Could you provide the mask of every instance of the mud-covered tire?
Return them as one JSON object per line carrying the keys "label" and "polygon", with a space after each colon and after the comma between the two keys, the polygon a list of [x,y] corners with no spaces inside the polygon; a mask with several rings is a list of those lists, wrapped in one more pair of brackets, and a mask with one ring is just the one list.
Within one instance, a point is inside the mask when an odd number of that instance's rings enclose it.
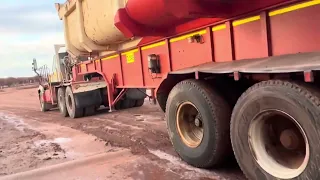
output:
{"label": "mud-covered tire", "polygon": [[47,103],[42,101],[40,97],[39,96],[40,105],[40,109],[42,112],[46,112],[50,110],[52,106],[51,104]]}
{"label": "mud-covered tire", "polygon": [[138,99],[140,100],[135,100],[135,104],[134,107],[139,107],[143,106],[144,102],[144,99]]}
{"label": "mud-covered tire", "polygon": [[137,102],[140,100],[136,100],[124,98],[124,99],[119,100],[115,105],[115,109],[117,110],[126,109],[134,107],[139,107],[143,105],[144,101],[142,102]]}
{"label": "mud-covered tire", "polygon": [[96,106],[91,106],[89,107],[85,107],[84,110],[84,116],[91,116],[95,114],[96,112]]}
{"label": "mud-covered tire", "polygon": [[122,100],[119,100],[114,106],[115,110],[121,110],[122,108]]}
{"label": "mud-covered tire", "polygon": [[69,85],[66,89],[65,96],[66,101],[66,105],[68,113],[71,118],[78,118],[83,116],[84,114],[84,109],[82,108],[77,108],[75,103],[75,99],[74,95],[70,86]]}
{"label": "mud-covered tire", "polygon": [[[171,91],[168,98],[166,108],[166,118],[168,133],[175,150],[184,161],[193,166],[203,168],[208,168],[219,165],[221,163],[232,153],[229,133],[229,127],[231,112],[230,106],[228,104],[218,92],[211,87],[206,82],[195,80],[186,80],[177,84]],[[191,102],[197,110],[202,119],[203,134],[201,142],[197,147],[190,147],[182,139],[177,127],[177,119],[178,108],[185,102]]]}
{"label": "mud-covered tire", "polygon": [[122,99],[121,105],[121,109],[126,109],[131,108],[135,106],[135,100],[130,99],[126,98],[123,100]]}
{"label": "mud-covered tire", "polygon": [[61,114],[63,117],[67,117],[69,115],[67,109],[66,105],[65,92],[65,87],[60,87],[59,89],[58,87],[57,98],[59,110]]}
{"label": "mud-covered tire", "polygon": [[[320,137],[320,125],[319,121],[320,113],[320,99],[318,94],[319,90],[305,84],[276,80],[271,80],[258,83],[251,87],[240,97],[233,110],[231,122],[231,140],[234,153],[240,167],[248,179],[256,180],[290,179],[302,180],[309,179],[320,179],[319,169],[320,163],[320,159],[317,158],[320,151],[320,147],[319,143]],[[274,166],[270,164],[270,166],[264,169],[262,165],[263,158],[259,158],[259,156],[252,146],[252,136],[249,137],[251,125],[257,120],[257,117],[261,112],[275,110],[286,113],[288,117],[292,117],[299,126],[306,136],[306,144],[310,147],[308,156],[309,159],[300,173],[295,175],[293,171],[292,172],[293,177],[282,178],[282,171],[276,175],[277,170],[271,170]],[[265,148],[267,153],[271,152],[269,146],[264,145],[260,147]],[[279,155],[276,161],[263,161],[267,163],[272,162],[280,163]],[[271,122],[275,122],[276,125],[278,122],[271,119]]]}
{"label": "mud-covered tire", "polygon": [[95,112],[99,111],[101,105],[96,105],[95,107],[94,105],[94,110]]}

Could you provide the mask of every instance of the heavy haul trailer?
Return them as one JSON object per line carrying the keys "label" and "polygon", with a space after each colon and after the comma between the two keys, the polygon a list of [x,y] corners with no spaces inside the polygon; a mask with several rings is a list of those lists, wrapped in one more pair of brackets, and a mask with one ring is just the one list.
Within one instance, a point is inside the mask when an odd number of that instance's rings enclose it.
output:
{"label": "heavy haul trailer", "polygon": [[[145,89],[152,89],[159,105],[165,113],[169,136],[175,149],[184,161],[196,167],[207,168],[220,165],[233,151],[240,167],[249,179],[320,179],[319,166],[320,114],[319,72],[320,68],[320,1],[254,0],[243,1],[197,0],[122,0],[116,1],[70,0],[63,4],[55,5],[64,24],[67,50],[73,63],[70,79],[48,89],[52,92],[61,92],[62,96],[53,95],[41,99],[62,99],[58,103],[63,114],[75,118],[83,115],[84,110],[103,104],[113,110],[142,105]],[[51,95],[44,90],[39,96]]]}

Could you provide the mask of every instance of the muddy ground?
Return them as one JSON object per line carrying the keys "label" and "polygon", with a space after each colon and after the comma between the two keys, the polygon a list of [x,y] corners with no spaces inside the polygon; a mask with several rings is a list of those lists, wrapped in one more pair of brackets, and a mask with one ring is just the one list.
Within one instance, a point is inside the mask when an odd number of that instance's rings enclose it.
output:
{"label": "muddy ground", "polygon": [[54,179],[64,177],[63,179],[139,179],[143,180],[156,179],[162,180],[191,179],[207,180],[212,179],[216,180],[225,179],[245,179],[236,163],[232,158],[224,165],[217,169],[206,170],[194,168],[181,161],[173,149],[167,134],[164,119],[164,115],[158,107],[146,101],[144,106],[110,113],[105,109],[100,109],[97,115],[77,119],[63,118],[56,109],[45,113],[39,111],[39,104],[35,88],[29,89],[8,89],[0,93],[0,179]]}

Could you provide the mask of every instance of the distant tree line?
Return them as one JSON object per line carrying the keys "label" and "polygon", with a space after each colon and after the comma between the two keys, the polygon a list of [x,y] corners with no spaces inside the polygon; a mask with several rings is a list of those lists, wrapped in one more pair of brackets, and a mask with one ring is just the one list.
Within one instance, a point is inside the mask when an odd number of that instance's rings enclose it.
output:
{"label": "distant tree line", "polygon": [[30,84],[38,82],[38,77],[36,76],[32,77],[16,77],[18,78],[12,77],[4,78],[0,78],[0,87],[3,87],[8,86],[8,87],[21,85],[24,84]]}

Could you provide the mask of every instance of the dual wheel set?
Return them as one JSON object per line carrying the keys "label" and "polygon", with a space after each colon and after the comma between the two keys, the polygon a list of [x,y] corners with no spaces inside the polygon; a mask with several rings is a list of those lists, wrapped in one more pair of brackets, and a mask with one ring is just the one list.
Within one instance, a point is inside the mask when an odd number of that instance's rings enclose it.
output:
{"label": "dual wheel set", "polygon": [[72,118],[77,118],[81,117],[85,115],[89,115],[94,113],[95,112],[97,108],[95,106],[83,108],[77,108],[76,106],[75,97],[70,86],[66,86],[68,87],[62,87],[58,88],[57,95],[58,106],[59,110],[63,117],[65,117],[69,116]]}
{"label": "dual wheel set", "polygon": [[315,88],[305,84],[276,80],[264,81],[254,85],[241,95],[233,109],[219,92],[204,81],[196,80],[186,80],[177,84],[171,91],[167,100],[166,113],[166,118],[169,136],[176,151],[184,161],[196,167],[205,168],[216,167],[228,160],[232,154],[232,150],[240,167],[248,179],[256,180],[285,179],[320,179],[320,160],[319,156],[320,148],[320,100],[319,91]]}
{"label": "dual wheel set", "polygon": [[[98,108],[99,110],[100,105],[90,106],[83,108],[79,108],[76,106],[76,102],[75,97],[70,86],[66,87],[60,87],[57,92],[58,105],[60,113],[65,117],[69,116],[72,118],[77,118],[85,116],[89,116],[95,114]],[[143,105],[144,103],[144,99],[137,100],[127,99],[123,99],[119,100],[115,107],[116,110],[125,109],[135,107],[139,107]]]}

